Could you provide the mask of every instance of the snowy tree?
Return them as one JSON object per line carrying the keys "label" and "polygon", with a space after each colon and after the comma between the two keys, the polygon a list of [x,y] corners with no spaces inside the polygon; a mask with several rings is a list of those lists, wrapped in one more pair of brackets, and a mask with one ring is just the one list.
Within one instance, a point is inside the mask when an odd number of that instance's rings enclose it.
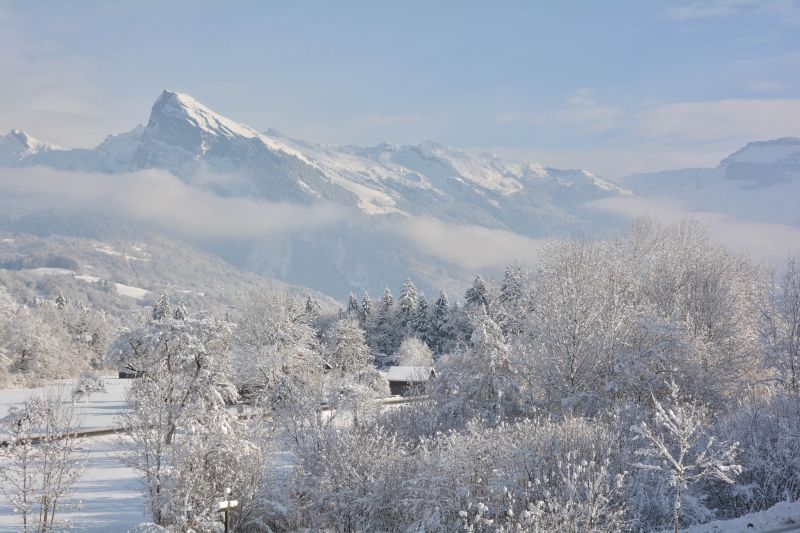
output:
{"label": "snowy tree", "polygon": [[398,301],[397,310],[396,323],[397,335],[400,341],[405,337],[411,334],[412,324],[419,299],[419,295],[416,286],[409,278],[402,285],[400,297]]}
{"label": "snowy tree", "polygon": [[472,346],[463,352],[450,354],[441,363],[441,371],[435,386],[435,396],[445,411],[460,414],[468,418],[475,415],[487,417],[491,421],[496,422],[516,415],[520,409],[519,400],[517,371],[512,366],[509,356],[509,349],[498,326],[484,313],[476,318],[471,340]]}
{"label": "snowy tree", "polygon": [[359,319],[360,312],[360,308],[359,303],[355,296],[352,292],[349,294],[347,307],[345,313],[346,315]]}
{"label": "snowy tree", "polygon": [[417,338],[413,337],[409,337],[403,341],[395,354],[393,359],[396,364],[402,366],[412,366],[433,367],[433,357],[431,351],[424,342]]}
{"label": "snowy tree", "polygon": [[800,394],[800,269],[795,259],[788,261],[785,271],[777,287],[773,289],[772,308],[767,310],[765,323],[766,354],[767,362],[776,369],[778,378],[785,388],[794,394]]}
{"label": "snowy tree", "polygon": [[267,293],[254,296],[242,312],[236,333],[236,346],[234,362],[238,384],[269,405],[287,402],[303,397],[306,388],[319,386],[323,363],[320,354],[315,330],[311,325],[303,303],[287,293]]}
{"label": "snowy tree", "polygon": [[366,343],[363,330],[354,318],[346,317],[336,321],[325,335],[324,342],[324,347],[326,359],[333,371],[342,374],[351,374],[359,372],[371,364],[372,358],[369,348]]}
{"label": "snowy tree", "polygon": [[165,290],[161,295],[158,301],[154,304],[152,312],[152,316],[153,320],[163,320],[172,317],[172,312],[168,295]]}
{"label": "snowy tree", "polygon": [[86,458],[78,453],[78,440],[76,435],[79,425],[73,406],[56,393],[54,394],[29,396],[21,407],[12,406],[6,416],[0,420],[0,433],[6,435],[7,445],[0,448],[0,460],[3,464],[0,474],[0,489],[16,511],[20,514],[22,532],[43,532],[60,530],[62,524],[56,519],[58,512],[75,505],[70,502],[70,491],[85,470]]}
{"label": "snowy tree", "polygon": [[183,301],[179,301],[178,305],[175,308],[173,312],[173,318],[177,320],[185,320],[188,316],[188,314],[185,303]]}
{"label": "snowy tree", "polygon": [[374,317],[370,335],[371,347],[377,352],[385,355],[392,354],[399,343],[398,337],[399,333],[397,329],[395,304],[394,299],[390,290],[386,288],[380,302]]}
{"label": "snowy tree", "polygon": [[682,497],[690,484],[705,478],[715,478],[733,485],[735,476],[741,472],[741,466],[735,463],[738,443],[727,445],[718,443],[714,437],[705,437],[704,430],[708,422],[706,408],[695,402],[682,400],[677,386],[674,382],[670,384],[669,404],[665,407],[653,397],[654,411],[653,427],[649,426],[644,422],[631,427],[632,432],[645,441],[645,446],[634,452],[646,462],[635,463],[637,467],[662,473],[674,489],[673,522],[675,533],[679,531],[680,526]]}
{"label": "snowy tree", "polygon": [[490,299],[489,290],[485,282],[480,276],[476,276],[471,287],[466,290],[465,295],[465,306],[470,313],[480,313],[482,308],[485,313],[490,313]]}
{"label": "snowy tree", "polygon": [[431,318],[432,348],[433,352],[437,355],[442,355],[449,344],[449,338],[450,332],[449,328],[450,316],[450,307],[448,298],[445,292],[441,291],[434,304]]}
{"label": "snowy tree", "polygon": [[305,303],[305,310],[309,318],[309,321],[313,323],[315,321],[319,318],[322,310],[321,306],[318,300],[312,297],[313,296],[308,296]]}
{"label": "snowy tree", "polygon": [[429,315],[429,307],[424,295],[420,294],[418,300],[417,307],[412,317],[410,328],[410,335],[419,339],[423,342],[430,348],[433,344],[434,336],[431,324],[431,319]]}
{"label": "snowy tree", "polygon": [[359,319],[360,326],[367,331],[371,324],[373,319],[372,302],[368,294],[366,290],[362,298]]}
{"label": "snowy tree", "polygon": [[151,321],[143,327],[122,335],[112,347],[108,357],[109,364],[138,373],[142,376],[132,383],[126,398],[129,408],[122,417],[135,448],[129,457],[129,464],[144,476],[148,502],[155,522],[160,525],[183,522],[186,518],[186,487],[177,482],[182,478],[182,467],[187,466],[179,457],[188,451],[183,446],[195,441],[181,436],[203,434],[210,438],[202,439],[210,446],[216,446],[212,435],[238,435],[236,415],[226,410],[226,404],[237,398],[237,391],[230,378],[230,346],[231,328],[229,324],[211,319],[193,319],[177,320],[166,316]]}

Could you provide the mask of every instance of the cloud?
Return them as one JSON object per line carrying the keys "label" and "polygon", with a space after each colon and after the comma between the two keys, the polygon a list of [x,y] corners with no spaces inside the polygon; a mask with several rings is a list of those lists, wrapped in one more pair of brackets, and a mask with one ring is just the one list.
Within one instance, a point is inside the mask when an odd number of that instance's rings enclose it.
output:
{"label": "cloud", "polygon": [[735,251],[744,253],[759,261],[764,261],[774,264],[782,264],[789,255],[800,253],[800,228],[781,224],[756,222],[736,219],[728,215],[712,212],[690,211],[678,202],[668,199],[651,197],[647,198],[634,197],[607,198],[587,203],[586,207],[631,218],[649,217],[666,224],[675,224],[688,217],[698,220],[706,226],[712,239]]}
{"label": "cloud", "polygon": [[569,94],[567,98],[568,107],[557,113],[557,118],[565,122],[579,125],[589,131],[604,131],[620,127],[620,117],[621,111],[617,108],[599,104],[595,99],[594,92],[590,89],[579,89]]}
{"label": "cloud", "polygon": [[641,112],[636,119],[633,132],[648,138],[664,138],[697,142],[720,141],[730,139],[752,140],[797,135],[800,131],[800,99],[731,99],[703,102],[684,102],[672,103],[654,107]]}
{"label": "cloud", "polygon": [[784,89],[787,87],[782,83],[773,81],[765,80],[759,80],[750,82],[746,86],[747,90],[751,92],[760,92],[762,93],[779,91]]}
{"label": "cloud", "polygon": [[430,217],[418,217],[396,221],[391,227],[391,231],[417,244],[426,252],[439,258],[472,270],[478,269],[504,266],[513,262],[531,263],[535,262],[545,241],[531,239],[506,230],[492,229],[477,226],[449,224]]}
{"label": "cloud", "polygon": [[363,124],[370,126],[399,125],[411,124],[421,122],[423,118],[419,113],[393,114],[385,114],[373,113],[363,117]]}
{"label": "cloud", "polygon": [[70,208],[86,209],[133,218],[193,236],[221,238],[226,237],[244,238],[326,225],[342,219],[348,215],[344,209],[328,204],[305,206],[286,203],[275,203],[249,198],[222,197],[191,187],[169,173],[157,169],[115,175],[59,171],[43,167],[0,169],[0,205],[6,203],[5,209],[18,212],[31,209]]}
{"label": "cloud", "polygon": [[779,18],[782,23],[795,23],[800,21],[800,7],[796,0],[703,0],[689,3],[669,8],[662,13],[666,17],[678,21],[702,19],[722,18],[748,14],[761,14]]}

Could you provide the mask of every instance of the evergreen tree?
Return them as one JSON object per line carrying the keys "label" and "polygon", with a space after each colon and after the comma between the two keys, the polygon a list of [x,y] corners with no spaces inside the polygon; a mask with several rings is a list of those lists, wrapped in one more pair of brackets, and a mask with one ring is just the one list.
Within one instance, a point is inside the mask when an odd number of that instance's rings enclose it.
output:
{"label": "evergreen tree", "polygon": [[431,326],[431,322],[428,305],[424,295],[420,294],[415,312],[414,311],[410,328],[411,335],[419,339],[427,345],[432,351],[435,336]]}
{"label": "evergreen tree", "polygon": [[359,322],[362,328],[366,330],[369,330],[372,320],[372,302],[367,291],[365,291],[361,302],[361,307],[359,317]]}
{"label": "evergreen tree", "polygon": [[310,322],[316,321],[319,317],[321,313],[321,306],[319,302],[314,298],[312,296],[308,296],[305,303],[305,311],[307,315]]}
{"label": "evergreen tree", "polygon": [[480,276],[476,276],[471,287],[465,292],[465,306],[469,311],[471,313],[477,315],[482,307],[488,313],[490,303],[489,292],[485,282]]}
{"label": "evergreen tree", "polygon": [[400,298],[398,302],[398,308],[396,320],[396,331],[400,342],[407,336],[413,334],[412,329],[412,323],[418,302],[419,296],[417,289],[413,282],[408,278],[402,286]]}
{"label": "evergreen tree", "polygon": [[390,290],[386,288],[380,302],[380,306],[376,314],[374,321],[374,328],[373,341],[375,350],[385,355],[391,355],[399,344],[395,342],[397,335],[395,324],[395,306],[394,299]]}
{"label": "evergreen tree", "polygon": [[188,314],[184,301],[180,301],[176,307],[174,311],[173,316],[176,320],[184,320],[187,318]]}
{"label": "evergreen tree", "polygon": [[152,315],[152,319],[157,321],[167,319],[171,317],[172,313],[168,295],[165,290],[161,295],[161,296],[158,302],[154,305]]}
{"label": "evergreen tree", "polygon": [[60,293],[59,293],[55,300],[55,302],[57,309],[64,309],[67,303],[67,299]]}
{"label": "evergreen tree", "polygon": [[431,340],[431,347],[435,355],[443,355],[445,346],[449,345],[448,332],[448,325],[450,313],[449,301],[445,292],[441,291],[439,296],[435,302],[430,322]]}
{"label": "evergreen tree", "polygon": [[347,316],[358,319],[360,322],[360,308],[359,303],[352,291],[349,295],[347,308],[345,314]]}

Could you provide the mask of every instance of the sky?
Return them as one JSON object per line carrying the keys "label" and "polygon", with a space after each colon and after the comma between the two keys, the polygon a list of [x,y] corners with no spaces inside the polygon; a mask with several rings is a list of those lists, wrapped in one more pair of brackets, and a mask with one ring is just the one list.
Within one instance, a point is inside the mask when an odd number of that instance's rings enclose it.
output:
{"label": "sky", "polygon": [[800,0],[615,1],[591,2],[356,1],[112,2],[0,1],[0,132],[19,127],[42,140],[70,147],[88,147],[147,120],[150,107],[163,88],[188,93],[216,111],[261,130],[272,128],[294,137],[332,144],[416,143],[431,140],[462,148],[474,148],[563,168],[584,168],[613,179],[641,171],[711,166],[749,141],[800,135]]}

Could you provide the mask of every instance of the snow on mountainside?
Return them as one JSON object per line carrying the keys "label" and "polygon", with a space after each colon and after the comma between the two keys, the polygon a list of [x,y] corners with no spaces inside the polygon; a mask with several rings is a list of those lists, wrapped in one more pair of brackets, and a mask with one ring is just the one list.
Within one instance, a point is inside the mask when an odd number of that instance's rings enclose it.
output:
{"label": "snow on mountainside", "polygon": [[623,180],[623,184],[638,196],[648,196],[678,200],[690,210],[719,212],[757,222],[766,222],[800,226],[800,158],[800,138],[782,138],[770,141],[753,142],[723,160],[716,168],[688,169],[631,175]]}
{"label": "snow on mountainside", "polygon": [[582,170],[547,169],[537,164],[509,161],[490,155],[465,152],[430,142],[414,146],[380,145],[368,148],[326,146],[259,131],[219,115],[188,95],[165,90],[154,104],[147,125],[107,139],[95,149],[60,150],[50,146],[47,150],[31,150],[3,160],[4,165],[44,165],[66,170],[117,172],[153,168],[170,171],[188,183],[225,196],[252,196],[269,200],[308,203],[321,199],[355,207],[370,215],[390,214],[431,215],[448,220],[510,229],[538,236],[560,226],[571,226],[576,220],[575,208],[582,202],[626,192],[618,186]]}
{"label": "snow on mountainside", "polygon": [[[475,272],[450,256],[420,246],[420,229],[399,228],[399,221],[429,216],[445,223],[502,230],[537,238],[613,227],[619,220],[584,207],[588,201],[629,194],[626,190],[586,171],[550,169],[536,163],[509,161],[492,155],[459,150],[431,142],[407,146],[384,144],[371,147],[331,146],[294,139],[271,130],[263,133],[218,114],[188,95],[165,90],[154,103],[147,123],[128,132],[110,136],[94,149],[59,149],[55,147],[0,150],[0,165],[22,167],[38,165],[68,171],[117,174],[151,169],[170,172],[190,186],[223,197],[244,197],[306,205],[322,200],[353,210],[347,221],[311,231],[273,234],[236,244],[214,242],[202,244],[235,265],[291,283],[300,283],[342,298],[350,291],[381,291],[384,285],[399,286],[406,277],[414,277],[429,293],[467,281]],[[36,225],[58,233],[65,220],[43,215]],[[67,220],[69,227],[90,226],[83,218],[75,222]]]}
{"label": "snow on mountainside", "polygon": [[13,165],[32,155],[45,151],[54,150],[58,149],[58,147],[40,141],[32,137],[25,132],[14,129],[4,136],[0,137],[0,165]]}

